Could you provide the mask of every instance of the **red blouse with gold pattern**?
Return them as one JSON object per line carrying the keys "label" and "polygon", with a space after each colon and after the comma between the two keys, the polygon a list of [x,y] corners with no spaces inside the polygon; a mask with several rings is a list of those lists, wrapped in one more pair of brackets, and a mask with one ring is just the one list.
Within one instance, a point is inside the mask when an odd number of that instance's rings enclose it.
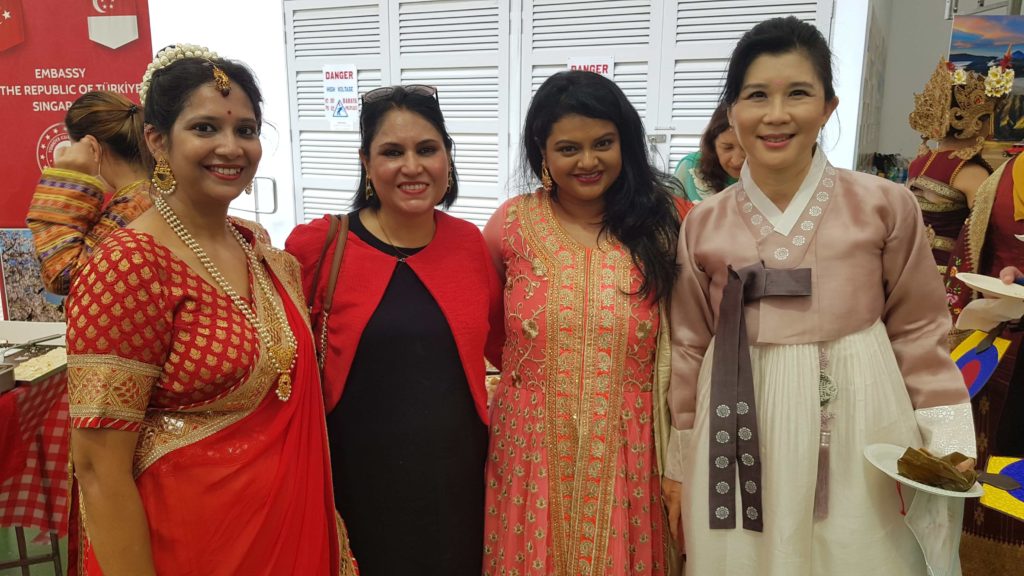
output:
{"label": "red blouse with gold pattern", "polygon": [[[162,454],[202,438],[240,419],[257,405],[273,382],[277,372],[268,360],[259,356],[259,337],[226,294],[205,280],[147,233],[124,228],[111,234],[80,274],[68,303],[69,395],[72,426],[79,428],[112,428],[143,433],[136,455],[136,475]],[[254,249],[262,260],[274,256],[268,242],[255,242]],[[250,290],[262,318],[270,314],[259,290]],[[237,226],[248,239],[266,233]],[[297,268],[292,259],[281,253],[288,260],[280,262]]]}

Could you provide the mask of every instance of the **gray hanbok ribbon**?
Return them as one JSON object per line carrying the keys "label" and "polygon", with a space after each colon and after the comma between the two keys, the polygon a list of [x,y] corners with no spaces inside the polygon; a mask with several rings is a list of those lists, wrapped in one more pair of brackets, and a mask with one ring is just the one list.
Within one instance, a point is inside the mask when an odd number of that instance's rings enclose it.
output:
{"label": "gray hanbok ribbon", "polygon": [[766,269],[761,262],[737,270],[728,267],[728,281],[723,293],[716,332],[711,383],[711,407],[709,449],[709,516],[711,529],[732,529],[736,527],[735,495],[737,468],[741,490],[744,529],[763,531],[761,467],[755,398],[747,331],[743,309],[744,303],[768,296],[806,296],[811,294],[811,268],[790,270]]}

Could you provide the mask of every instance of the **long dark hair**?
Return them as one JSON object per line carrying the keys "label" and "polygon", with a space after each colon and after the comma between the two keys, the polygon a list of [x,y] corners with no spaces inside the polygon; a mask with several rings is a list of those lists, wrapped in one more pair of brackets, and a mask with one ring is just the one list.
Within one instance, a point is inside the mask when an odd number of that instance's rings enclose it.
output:
{"label": "long dark hair", "polygon": [[766,20],[756,25],[742,36],[731,55],[721,102],[731,107],[739,97],[747,71],[752,63],[761,55],[778,55],[801,51],[809,60],[823,86],[826,103],[834,101],[836,95],[833,83],[832,54],[827,42],[816,27],[793,16],[788,16]]}
{"label": "long dark hair", "polygon": [[[363,102],[360,120],[361,143],[360,151],[368,158],[373,139],[375,138],[386,115],[393,110],[405,110],[415,113],[431,124],[440,134],[449,159],[449,168],[451,175],[451,186],[438,204],[447,209],[453,205],[458,195],[458,178],[453,159],[453,141],[446,128],[443,116],[436,96],[429,96],[418,91],[411,91],[400,85],[391,86],[390,93],[382,97],[376,98],[369,102]],[[365,166],[360,162],[360,181],[353,202],[353,208],[357,210],[368,207],[378,209],[381,204],[379,196],[374,194],[367,198],[365,193],[367,177]]]}
{"label": "long dark hair", "polygon": [[121,94],[108,91],[90,91],[78,98],[68,109],[65,116],[65,125],[72,140],[78,141],[89,134],[108,147],[110,151],[131,164],[143,167],[148,165],[149,153],[144,141],[143,113],[136,105]]}
{"label": "long dark hair", "polygon": [[700,150],[701,154],[698,169],[703,178],[714,191],[722,191],[727,185],[732,176],[723,168],[717,153],[716,141],[720,135],[730,129],[727,111],[727,107],[721,103],[714,112],[700,140]]}
{"label": "long dark hair", "polygon": [[[603,232],[610,233],[627,247],[635,264],[644,277],[638,294],[645,297],[653,293],[660,301],[668,298],[676,277],[675,252],[680,224],[680,217],[674,203],[671,190],[676,187],[674,179],[655,170],[650,164],[644,127],[638,113],[622,91],[613,81],[594,73],[576,70],[557,73],[546,80],[533,97],[526,116],[522,144],[524,151],[521,168],[524,174],[540,177],[544,149],[553,126],[559,119],[571,114],[610,121],[618,128],[623,171],[604,193]],[[550,192],[557,201],[557,185]]]}

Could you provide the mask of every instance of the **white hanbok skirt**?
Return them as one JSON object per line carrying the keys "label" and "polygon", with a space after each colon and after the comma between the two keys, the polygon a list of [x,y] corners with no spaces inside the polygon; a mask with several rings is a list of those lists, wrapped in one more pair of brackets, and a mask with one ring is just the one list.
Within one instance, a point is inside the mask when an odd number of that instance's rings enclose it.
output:
{"label": "white hanbok skirt", "polygon": [[[751,353],[762,458],[763,533],[743,529],[717,530],[709,529],[708,454],[708,426],[713,342],[700,371],[694,432],[684,454],[682,512],[686,543],[688,576],[926,576],[925,560],[915,537],[905,523],[896,482],[871,465],[863,456],[864,446],[879,442],[918,447],[923,444],[912,406],[883,323],[879,321],[869,328],[828,343],[815,344],[751,346]],[[816,522],[813,517],[820,432],[819,385],[819,350],[827,355],[827,372],[840,389],[832,406],[828,518]],[[908,510],[916,492],[905,486],[901,492]],[[742,510],[738,493],[736,510]]]}

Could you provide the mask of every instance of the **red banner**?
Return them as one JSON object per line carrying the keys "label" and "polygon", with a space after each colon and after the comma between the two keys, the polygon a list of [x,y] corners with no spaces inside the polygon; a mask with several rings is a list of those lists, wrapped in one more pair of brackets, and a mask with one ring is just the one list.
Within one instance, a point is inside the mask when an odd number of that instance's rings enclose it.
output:
{"label": "red banner", "polygon": [[24,39],[24,20],[23,11],[21,7],[21,0],[6,0],[0,4],[0,51],[3,51],[16,45],[21,43]]}
{"label": "red banner", "polygon": [[137,102],[138,85],[152,54],[147,0],[0,0],[0,125],[3,129],[0,139],[0,174],[0,196],[3,200],[0,212],[0,228],[24,228],[27,209],[41,170],[52,163],[55,151],[68,141],[63,121],[67,109],[76,98],[91,90],[110,90],[122,93]]}

